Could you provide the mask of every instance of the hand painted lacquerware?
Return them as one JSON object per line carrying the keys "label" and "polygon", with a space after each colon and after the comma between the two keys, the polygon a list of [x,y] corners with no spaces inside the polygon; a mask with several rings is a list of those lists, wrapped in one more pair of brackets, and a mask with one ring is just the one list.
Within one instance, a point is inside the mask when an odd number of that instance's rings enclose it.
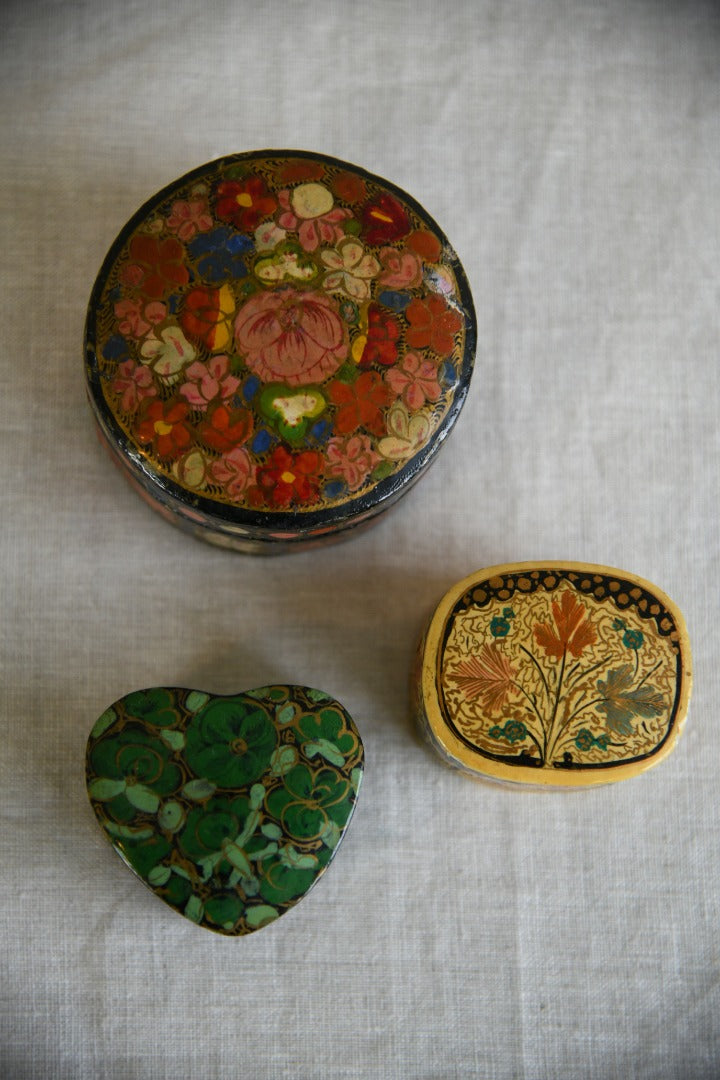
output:
{"label": "hand painted lacquerware", "polygon": [[103,441],[149,502],[176,523],[212,541],[243,550],[275,550],[331,538],[371,518],[394,502],[426,468],[456,419],[467,392],[475,352],[475,317],[466,277],[443,233],[415,201],[392,185],[342,161],[302,152],[265,151],[222,158],[189,174],[156,195],[127,224],[105,259],[91,298],[86,331],[86,368],[89,391]]}
{"label": "hand painted lacquerware", "polygon": [[352,815],[363,770],[363,747],[357,728],[343,706],[321,691],[295,686],[271,686],[228,697],[175,688],[156,688],[129,694],[115,703],[97,721],[88,740],[86,766],[88,793],[97,819],[116,851],[156,895],[195,923],[228,936],[247,934],[278,918],[303,897],[330,863]]}
{"label": "hand painted lacquerware", "polygon": [[674,748],[686,715],[692,679],[689,643],[682,615],[668,597],[647,581],[611,568],[573,563],[558,565],[529,563],[493,567],[466,578],[449,592],[438,607],[421,647],[417,689],[419,718],[431,742],[448,762],[476,776],[537,785],[581,786],[618,780],[642,771],[662,760]]}

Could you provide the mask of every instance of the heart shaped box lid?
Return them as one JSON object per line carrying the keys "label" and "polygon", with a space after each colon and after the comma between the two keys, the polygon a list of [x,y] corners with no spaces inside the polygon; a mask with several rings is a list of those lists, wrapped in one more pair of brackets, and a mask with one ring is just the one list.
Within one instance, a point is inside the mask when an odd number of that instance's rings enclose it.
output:
{"label": "heart shaped box lid", "polygon": [[311,152],[268,150],[227,156],[194,170],[153,196],[122,229],[105,259],[92,292],[85,333],[86,385],[103,443],[142,496],[170,521],[212,542],[247,552],[275,552],[330,540],[375,517],[403,495],[429,465],[457,419],[468,390],[476,346],[475,314],[466,275],[445,235],[414,199],[393,185],[353,165]]}
{"label": "heart shaped box lid", "polygon": [[86,781],[89,798],[100,827],[120,857],[165,904],[198,925],[224,935],[239,936],[254,932],[286,913],[306,895],[333,860],[352,817],[364,768],[364,745],[353,719],[339,702],[321,690],[293,685],[272,685],[225,697],[171,686],[131,692],[104,711],[92,728],[86,750]]}
{"label": "heart shaped box lid", "polygon": [[577,787],[607,783],[636,775],[665,759],[676,745],[686,717],[692,682],[690,646],[682,614],[669,598],[653,585],[632,574],[591,563],[512,563],[481,570],[457,583],[439,603],[421,644],[415,683],[417,717],[428,739],[445,761],[474,777],[537,786]]}

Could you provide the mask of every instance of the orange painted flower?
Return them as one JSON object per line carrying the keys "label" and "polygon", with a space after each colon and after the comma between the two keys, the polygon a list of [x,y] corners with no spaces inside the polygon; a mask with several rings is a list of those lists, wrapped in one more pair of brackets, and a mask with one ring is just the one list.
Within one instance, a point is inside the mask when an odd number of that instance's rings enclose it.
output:
{"label": "orange painted flower", "polygon": [[221,452],[225,453],[246,442],[253,430],[253,424],[252,415],[245,409],[231,411],[222,403],[216,406],[199,428],[199,437],[209,446]]}
{"label": "orange painted flower", "polygon": [[569,589],[563,592],[559,603],[553,600],[552,609],[555,627],[550,622],[538,623],[534,629],[534,635],[537,642],[545,651],[548,656],[562,657],[568,650],[574,658],[579,658],[585,648],[598,640],[595,627],[588,616],[585,607]]}
{"label": "orange painted flower", "polygon": [[481,702],[489,711],[493,711],[503,705],[511,692],[517,671],[510,663],[508,659],[496,644],[485,643],[479,654],[461,662],[449,673],[458,685],[465,698],[479,698]]}
{"label": "orange painted flower", "polygon": [[230,343],[232,335],[231,320],[235,307],[234,297],[229,285],[224,285],[218,289],[208,288],[194,288],[186,296],[180,321],[183,328],[188,335],[203,342],[212,352],[223,351]]}
{"label": "orange painted flower", "polygon": [[408,306],[405,313],[410,326],[407,332],[407,343],[413,348],[431,348],[440,355],[446,355],[452,352],[454,345],[454,335],[462,326],[462,318],[458,312],[450,308],[442,297],[433,294],[425,299],[414,298]]}
{"label": "orange painted flower", "polygon": [[349,434],[362,427],[374,434],[385,435],[385,424],[380,410],[389,404],[393,395],[389,387],[385,385],[380,375],[374,371],[368,371],[363,373],[351,384],[338,381],[331,383],[329,387],[329,397],[331,402],[339,407],[335,420],[335,430],[341,435]]}
{"label": "orange painted flower", "polygon": [[147,407],[143,418],[137,426],[136,431],[137,439],[141,444],[152,447],[160,458],[175,458],[189,447],[192,441],[192,436],[185,422],[189,408],[184,402],[155,400],[151,402]]}

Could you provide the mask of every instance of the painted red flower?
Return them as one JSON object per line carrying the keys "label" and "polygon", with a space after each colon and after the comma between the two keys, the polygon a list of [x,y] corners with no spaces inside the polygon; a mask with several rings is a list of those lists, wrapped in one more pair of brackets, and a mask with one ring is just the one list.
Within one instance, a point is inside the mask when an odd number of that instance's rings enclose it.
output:
{"label": "painted red flower", "polygon": [[229,285],[224,285],[219,288],[194,288],[185,297],[180,321],[183,328],[188,335],[204,343],[212,352],[224,350],[230,342],[232,337],[231,320],[235,307],[235,301]]}
{"label": "painted red flower", "polygon": [[431,347],[439,355],[446,355],[452,352],[454,345],[454,335],[463,325],[462,318],[458,312],[450,308],[442,297],[435,295],[422,299],[416,298],[411,301],[405,312],[410,326],[407,332],[407,343],[413,348]]}
{"label": "painted red flower", "polygon": [[335,372],[348,353],[348,334],[346,325],[339,315],[336,303],[331,297],[314,291],[299,292],[291,288],[256,294],[242,306],[235,322],[236,344],[248,367],[265,382],[277,381],[296,386],[320,382]]}
{"label": "painted red flower", "polygon": [[332,403],[339,406],[335,419],[335,429],[340,435],[349,434],[362,427],[378,436],[383,436],[386,430],[381,410],[389,405],[393,398],[392,390],[384,383],[381,375],[374,371],[367,371],[359,375],[355,382],[350,384],[338,381],[333,382],[328,389],[329,397]]}
{"label": "painted red flower", "polygon": [[396,362],[398,354],[398,341],[400,333],[400,328],[397,320],[393,314],[382,309],[378,304],[370,303],[368,310],[368,321],[367,340],[358,365],[363,368],[369,367],[373,362],[389,367]]}
{"label": "painted red flower", "polygon": [[560,597],[560,603],[552,601],[552,610],[555,627],[550,622],[538,623],[534,629],[534,635],[537,642],[545,651],[547,655],[560,658],[569,650],[574,658],[578,659],[586,647],[598,641],[595,627],[588,616],[586,607],[567,588]]}
{"label": "painted red flower", "polygon": [[388,243],[404,237],[410,230],[410,224],[408,216],[401,204],[389,193],[383,193],[365,205],[361,214],[363,238],[370,244]]}
{"label": "painted red flower", "polygon": [[253,430],[253,422],[251,414],[245,409],[231,411],[223,404],[218,404],[199,427],[198,434],[202,441],[215,450],[225,453],[246,442]]}
{"label": "painted red flower", "polygon": [[120,274],[122,282],[136,287],[148,298],[158,300],[174,288],[188,284],[189,274],[184,262],[184,249],[176,238],[161,239],[155,236],[139,234],[132,237],[129,247],[129,262]]}
{"label": "painted red flower", "polygon": [[191,433],[185,422],[189,408],[184,402],[155,400],[149,403],[146,408],[143,419],[138,423],[136,430],[137,439],[141,444],[152,447],[157,455],[162,458],[173,458],[178,456],[189,447],[192,441]]}
{"label": "painted red flower", "polygon": [[316,502],[319,497],[319,479],[323,469],[323,460],[320,454],[314,451],[307,451],[296,454],[292,454],[280,445],[273,452],[267,464],[257,470],[257,486],[267,504],[281,509],[293,505],[304,505]]}
{"label": "painted red flower", "polygon": [[251,177],[241,180],[230,180],[221,182],[217,189],[216,211],[219,218],[229,222],[240,230],[249,232],[254,230],[263,219],[271,215],[277,207],[276,199],[269,193],[263,180],[259,177]]}

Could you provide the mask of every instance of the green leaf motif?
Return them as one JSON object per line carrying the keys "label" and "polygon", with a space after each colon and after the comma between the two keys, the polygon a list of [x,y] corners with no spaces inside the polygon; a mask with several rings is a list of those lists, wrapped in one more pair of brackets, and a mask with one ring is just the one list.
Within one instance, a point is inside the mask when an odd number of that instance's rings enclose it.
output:
{"label": "green leaf motif", "polygon": [[201,921],[203,914],[203,904],[200,898],[194,894],[190,896],[184,909],[184,913],[187,918],[196,923]]}
{"label": "green leaf motif", "polygon": [[344,764],[345,759],[342,753],[326,739],[319,739],[316,741],[303,744],[303,751],[309,759],[319,755],[332,764],[342,768]]}
{"label": "green leaf motif", "polygon": [[169,866],[161,865],[157,865],[149,871],[147,878],[148,883],[155,887],[160,887],[166,884],[170,878],[172,871]]}
{"label": "green leaf motif", "polygon": [[157,794],[141,784],[127,785],[125,795],[127,799],[135,808],[148,813],[155,813],[160,805],[160,800]]}
{"label": "green leaf motif", "polygon": [[252,906],[247,910],[246,917],[246,921],[253,930],[261,928],[277,918],[279,913],[275,908],[268,905],[261,904]]}
{"label": "green leaf motif", "polygon": [[91,738],[98,738],[116,721],[117,715],[113,708],[108,708],[97,720],[91,731]]}
{"label": "green leaf motif", "polygon": [[298,754],[297,749],[293,746],[287,744],[278,748],[271,757],[270,762],[270,771],[273,776],[281,776],[288,772],[296,763],[298,759]]}
{"label": "green leaf motif", "polygon": [[279,724],[284,725],[291,723],[293,721],[295,714],[295,710],[292,704],[287,704],[281,707],[276,707],[276,719]]}
{"label": "green leaf motif", "polygon": [[107,801],[114,798],[119,794],[125,791],[126,785],[126,781],[122,779],[111,779],[102,777],[93,781],[89,786],[88,790],[91,797],[100,801]]}
{"label": "green leaf motif", "polygon": [[171,800],[161,806],[158,812],[158,821],[162,828],[170,832],[176,832],[184,822],[184,811],[182,806],[177,801]]}
{"label": "green leaf motif", "polygon": [[634,677],[632,665],[628,664],[609,671],[606,680],[598,679],[597,688],[603,699],[598,705],[598,709],[605,714],[607,727],[621,735],[630,736],[634,730],[631,721],[637,716],[648,719],[662,715],[665,709],[665,700],[661,692],[655,687],[647,683],[641,684],[635,689],[631,689]]}
{"label": "green leaf motif", "polygon": [[201,802],[211,796],[216,790],[216,785],[205,778],[200,778],[187,782],[182,789],[182,794],[187,798],[197,802]]}
{"label": "green leaf motif", "polygon": [[160,732],[160,736],[162,740],[171,750],[176,751],[181,750],[185,744],[185,737],[182,732],[174,729],[165,729]]}
{"label": "green leaf motif", "polygon": [[185,706],[189,712],[194,713],[200,710],[209,700],[209,694],[197,691],[191,691],[186,698]]}

